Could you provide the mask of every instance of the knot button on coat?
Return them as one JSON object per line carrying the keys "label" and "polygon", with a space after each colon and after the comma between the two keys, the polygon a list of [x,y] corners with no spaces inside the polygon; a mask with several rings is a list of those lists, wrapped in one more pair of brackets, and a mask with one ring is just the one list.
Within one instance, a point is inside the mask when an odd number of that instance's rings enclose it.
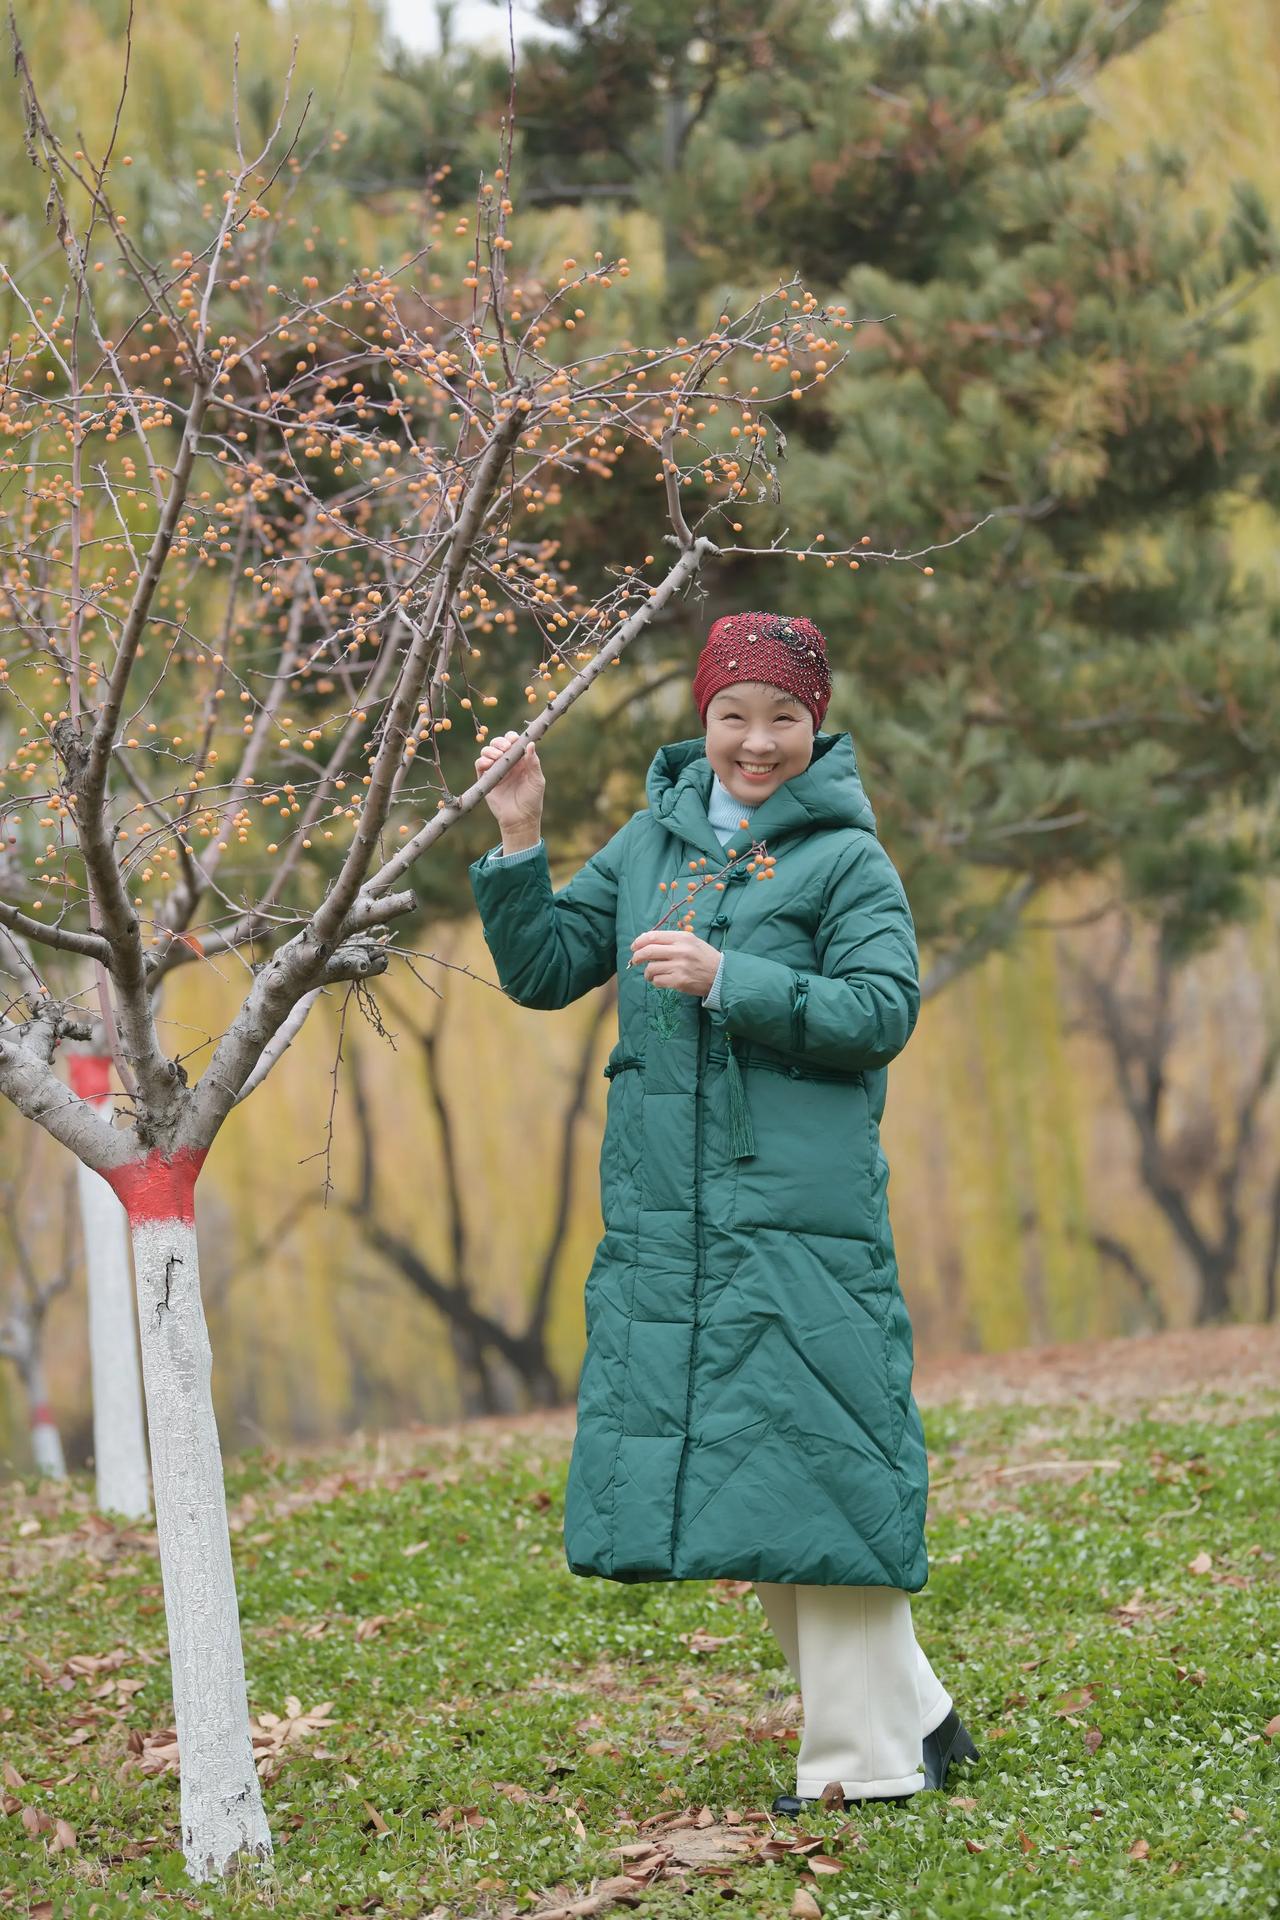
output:
{"label": "knot button on coat", "polygon": [[[897,1274],[879,1135],[889,1063],[908,1041],[919,1011],[917,942],[902,882],[878,839],[848,733],[816,734],[810,765],[764,799],[729,846],[739,852],[761,839],[776,858],[775,877],[761,881],[729,860],[706,815],[713,773],[700,738],[661,747],[648,770],[647,801],[558,893],[551,888],[546,853],[506,867],[478,859],[469,874],[503,989],[528,1008],[559,1008],[619,974],[619,1038],[607,1064],[607,1119],[600,1160],[602,1234],[586,1282],[587,1341],[566,1499],[565,1552],[572,1571],[624,1581],[709,1578],[920,1589],[925,1583],[926,1449],[912,1387],[913,1337]],[[717,1011],[692,994],[656,991],[629,962],[632,939],[655,924],[671,902],[659,881],[684,883],[704,855],[709,873],[732,866],[723,891],[699,891],[693,930],[725,953]]]}

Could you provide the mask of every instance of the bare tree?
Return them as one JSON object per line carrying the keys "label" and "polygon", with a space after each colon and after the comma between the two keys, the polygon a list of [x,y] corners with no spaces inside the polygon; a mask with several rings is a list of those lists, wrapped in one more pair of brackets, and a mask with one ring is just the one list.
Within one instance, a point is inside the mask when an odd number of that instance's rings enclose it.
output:
{"label": "bare tree", "polygon": [[[1138,1171],[1143,1185],[1172,1229],[1196,1279],[1195,1322],[1202,1326],[1239,1317],[1239,1283],[1245,1251],[1246,1183],[1258,1154],[1261,1115],[1280,1068],[1280,1030],[1271,1027],[1241,1078],[1228,1124],[1205,1102],[1199,1102],[1175,1131],[1167,1119],[1171,1059],[1178,1032],[1175,1010],[1178,970],[1168,936],[1159,928],[1154,935],[1151,982],[1139,981],[1132,963],[1136,927],[1131,916],[1121,914],[1115,951],[1094,961],[1077,952],[1067,957],[1086,1024],[1107,1046],[1120,1098],[1136,1134]],[[1097,1233],[1098,1250],[1126,1274],[1158,1325],[1163,1320],[1162,1291],[1146,1260],[1117,1235]],[[1274,1318],[1280,1245],[1280,1171],[1271,1174],[1262,1290],[1265,1317]]]}
{"label": "bare tree", "polygon": [[527,1405],[547,1408],[561,1403],[568,1388],[557,1376],[547,1349],[547,1330],[554,1283],[571,1220],[576,1133],[587,1111],[592,1068],[598,1056],[601,1032],[617,1001],[615,982],[595,994],[555,1133],[552,1174],[555,1196],[552,1218],[541,1249],[531,1253],[532,1282],[522,1323],[514,1328],[481,1301],[485,1290],[477,1270],[467,1215],[467,1182],[456,1135],[456,1122],[440,1069],[440,1048],[444,1024],[442,1000],[429,1024],[415,1021],[405,1007],[394,1006],[395,1017],[414,1037],[439,1139],[439,1176],[427,1189],[440,1195],[448,1240],[448,1258],[438,1266],[425,1255],[418,1237],[408,1238],[389,1223],[379,1203],[376,1122],[358,1048],[352,1051],[350,1071],[354,1115],[360,1144],[359,1180],[353,1192],[340,1198],[367,1248],[442,1315],[452,1346],[464,1415],[513,1411],[512,1385],[517,1383]]}

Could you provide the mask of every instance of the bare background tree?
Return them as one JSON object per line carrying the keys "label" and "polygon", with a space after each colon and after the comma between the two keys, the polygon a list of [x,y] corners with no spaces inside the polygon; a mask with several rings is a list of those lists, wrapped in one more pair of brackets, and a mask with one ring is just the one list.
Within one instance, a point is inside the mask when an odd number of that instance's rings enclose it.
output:
{"label": "bare background tree", "polygon": [[[1134,1129],[1138,1177],[1170,1227],[1194,1279],[1193,1325],[1212,1325],[1238,1317],[1243,1305],[1243,1278],[1248,1251],[1249,1183],[1257,1168],[1260,1120],[1280,1067],[1280,1028],[1273,1014],[1255,1034],[1253,1020],[1240,1023],[1239,1050],[1232,1059],[1232,1105],[1228,1112],[1218,1111],[1202,1091],[1173,1123],[1170,1112],[1175,1054],[1179,1037],[1178,994],[1187,987],[1166,931],[1141,929],[1129,915],[1121,914],[1108,951],[1095,958],[1074,950],[1069,963],[1083,1025],[1105,1044],[1124,1109]],[[1100,1252],[1129,1279],[1156,1327],[1164,1323],[1161,1285],[1145,1254],[1117,1234],[1098,1231],[1094,1238]],[[1275,1318],[1280,1241],[1280,1172],[1269,1172],[1260,1290],[1263,1319]]]}
{"label": "bare background tree", "polygon": [[464,1416],[515,1411],[519,1406],[552,1407],[567,1399],[570,1385],[558,1378],[548,1350],[548,1324],[555,1282],[571,1220],[576,1136],[586,1114],[601,1035],[616,1007],[615,981],[594,996],[560,1112],[539,1134],[554,1132],[552,1219],[540,1248],[529,1239],[521,1276],[529,1275],[524,1305],[516,1317],[483,1304],[494,1292],[493,1279],[478,1269],[467,1214],[470,1184],[458,1145],[456,1123],[439,1063],[446,1004],[439,998],[430,1025],[414,1019],[412,1013],[384,992],[382,1002],[418,1046],[418,1059],[438,1132],[438,1175],[425,1190],[441,1196],[448,1243],[447,1263],[433,1264],[419,1240],[395,1229],[379,1205],[378,1148],[374,1109],[366,1088],[358,1046],[351,1049],[350,1070],[353,1116],[360,1143],[360,1170],[356,1190],[340,1199],[371,1253],[441,1314],[453,1349]]}

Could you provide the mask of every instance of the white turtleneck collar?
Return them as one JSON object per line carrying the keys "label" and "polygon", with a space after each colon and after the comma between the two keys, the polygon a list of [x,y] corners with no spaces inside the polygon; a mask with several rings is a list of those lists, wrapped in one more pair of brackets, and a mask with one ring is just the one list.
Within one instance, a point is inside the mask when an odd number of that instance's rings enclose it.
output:
{"label": "white turtleneck collar", "polygon": [[740,827],[741,820],[745,817],[749,819],[759,803],[743,803],[731,793],[713,770],[713,781],[707,805],[708,820],[722,842],[726,842]]}

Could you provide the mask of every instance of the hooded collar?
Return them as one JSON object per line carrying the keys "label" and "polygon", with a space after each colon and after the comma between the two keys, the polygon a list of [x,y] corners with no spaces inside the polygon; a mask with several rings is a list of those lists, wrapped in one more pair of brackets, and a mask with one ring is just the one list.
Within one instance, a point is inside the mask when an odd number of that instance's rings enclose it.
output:
{"label": "hooded collar", "polygon": [[[859,776],[852,739],[847,730],[834,734],[816,733],[809,765],[756,805],[742,834],[742,846],[763,838],[820,829],[857,827],[876,835],[876,821]],[[706,817],[714,772],[705,752],[705,737],[664,744],[654,756],[645,784],[650,810],[673,834],[722,861],[725,851]]]}

